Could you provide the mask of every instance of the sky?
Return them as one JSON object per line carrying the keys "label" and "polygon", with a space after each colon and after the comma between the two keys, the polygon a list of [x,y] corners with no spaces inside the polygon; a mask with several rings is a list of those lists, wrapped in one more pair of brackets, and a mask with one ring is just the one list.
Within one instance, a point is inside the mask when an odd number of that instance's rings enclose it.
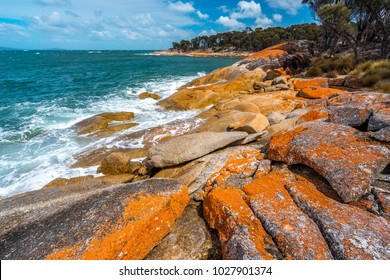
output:
{"label": "sky", "polygon": [[0,46],[5,47],[23,49],[45,49],[58,48],[62,49],[139,50],[155,50],[171,48],[173,40],[177,42],[183,39],[190,39],[200,35],[211,35],[216,33],[234,30],[242,31],[245,27],[255,28],[260,27],[281,26],[285,27],[295,24],[313,22],[309,9],[298,0],[252,0],[244,1],[222,0],[195,0],[191,1],[183,0],[179,1],[175,0],[0,0]]}

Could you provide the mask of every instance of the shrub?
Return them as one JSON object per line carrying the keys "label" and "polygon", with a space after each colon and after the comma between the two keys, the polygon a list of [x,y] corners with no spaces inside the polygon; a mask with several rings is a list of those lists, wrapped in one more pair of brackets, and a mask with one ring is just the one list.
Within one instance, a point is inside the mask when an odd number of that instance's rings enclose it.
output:
{"label": "shrub", "polygon": [[375,90],[385,93],[389,93],[390,95],[390,80],[385,80],[378,82],[375,87]]}
{"label": "shrub", "polygon": [[[347,74],[351,71],[356,67],[354,56],[350,55],[345,56],[340,56],[334,57],[330,59],[319,58],[313,62],[311,66],[308,71],[309,75],[313,76],[317,76],[325,73],[329,73],[334,72],[330,76],[334,76],[340,74]],[[322,71],[319,75],[319,68]]]}
{"label": "shrub", "polygon": [[386,85],[390,79],[390,60],[382,60],[380,61],[369,61],[364,63],[357,66],[355,70],[351,72],[351,74],[359,77],[362,81],[365,86],[373,87],[377,88],[379,82],[382,88],[386,88]]}
{"label": "shrub", "polygon": [[318,66],[314,66],[310,67],[308,71],[306,73],[306,77],[314,77],[321,76],[323,73],[322,69]]}
{"label": "shrub", "polygon": [[327,73],[326,77],[329,78],[336,78],[338,75],[337,71],[333,71],[328,73]]}

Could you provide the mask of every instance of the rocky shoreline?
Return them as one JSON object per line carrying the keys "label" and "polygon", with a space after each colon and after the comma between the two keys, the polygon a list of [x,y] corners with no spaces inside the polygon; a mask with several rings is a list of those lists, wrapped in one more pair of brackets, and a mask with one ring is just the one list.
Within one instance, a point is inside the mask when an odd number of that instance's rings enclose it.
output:
{"label": "rocky shoreline", "polygon": [[235,51],[227,51],[215,52],[210,50],[206,51],[193,51],[183,52],[172,50],[162,50],[164,51],[159,51],[153,52],[154,55],[173,56],[181,56],[202,57],[231,57],[244,58],[249,56],[253,54],[252,52],[243,51],[239,52]]}
{"label": "rocky shoreline", "polygon": [[[114,141],[133,141],[141,138],[143,148],[103,148],[78,155],[74,167],[98,166],[102,177],[87,176],[68,179],[58,178],[40,190],[0,200],[0,253],[1,259],[214,259],[304,259],[311,260],[334,259],[390,259],[390,95],[361,90],[356,77],[319,78],[309,79],[300,78],[299,73],[311,64],[314,53],[310,42],[298,41],[277,45],[253,54],[231,66],[219,69],[180,88],[175,94],[157,103],[166,110],[203,110],[197,117],[119,136]],[[131,121],[134,116],[131,112],[102,113],[73,126],[76,133],[93,137],[104,137],[137,125]],[[159,98],[154,95],[144,93],[143,98]]]}

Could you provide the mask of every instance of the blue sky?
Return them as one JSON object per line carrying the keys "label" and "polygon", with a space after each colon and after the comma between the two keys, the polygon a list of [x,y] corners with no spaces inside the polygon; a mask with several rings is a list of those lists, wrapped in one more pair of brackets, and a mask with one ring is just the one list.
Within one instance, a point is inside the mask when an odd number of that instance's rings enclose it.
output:
{"label": "blue sky", "polygon": [[313,21],[310,12],[307,7],[301,4],[301,0],[253,0],[243,1],[221,0],[195,0],[191,1],[183,0],[179,1],[175,0],[0,0],[0,46],[27,49],[61,48],[66,49],[165,49],[171,47],[171,42],[183,39],[189,39],[203,34],[207,35],[232,30],[241,30],[247,26],[253,28],[275,26],[286,26]]}

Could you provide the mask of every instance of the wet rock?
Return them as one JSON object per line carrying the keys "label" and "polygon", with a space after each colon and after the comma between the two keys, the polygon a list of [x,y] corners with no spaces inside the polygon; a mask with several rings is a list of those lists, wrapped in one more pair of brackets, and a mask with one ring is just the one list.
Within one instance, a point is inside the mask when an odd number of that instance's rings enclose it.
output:
{"label": "wet rock", "polygon": [[318,191],[312,184],[305,180],[299,180],[285,186],[297,205],[317,223],[335,259],[355,259],[353,260],[362,259],[368,260],[373,259],[381,259],[386,260],[390,258],[390,249],[388,245],[390,238],[390,228],[386,220],[368,212],[355,207],[337,202],[327,197]]}
{"label": "wet rock", "polygon": [[138,170],[143,166],[140,162],[131,160],[133,155],[125,153],[119,152],[114,152],[109,155],[105,158],[103,160],[97,171],[98,173],[102,173],[106,175],[115,175],[127,173],[132,174],[138,174]]}
{"label": "wet rock", "polygon": [[106,127],[97,131],[91,135],[92,137],[103,138],[111,135],[118,132],[129,129],[133,127],[138,126],[138,123],[125,123],[123,124],[110,124]]}
{"label": "wet rock", "polygon": [[245,132],[199,132],[201,133],[190,134],[172,138],[151,148],[148,152],[148,157],[152,166],[160,168],[177,165],[203,156],[218,149],[222,148],[238,140],[246,138],[249,135]]}
{"label": "wet rock", "polygon": [[189,201],[187,188],[180,185],[177,180],[153,179],[143,181],[139,183],[126,184],[103,188],[77,187],[69,186],[36,191],[19,195],[0,201],[0,219],[2,226],[0,230],[0,259],[143,259],[169,232]]}
{"label": "wet rock", "polygon": [[374,179],[390,162],[390,150],[377,142],[371,141],[362,133],[350,127],[334,124],[319,122],[309,122],[281,132],[273,136],[268,149],[268,158],[277,161],[284,161],[290,165],[293,164],[301,163],[311,167],[328,180],[332,187],[346,203],[358,200],[361,196],[369,191],[370,184]]}
{"label": "wet rock", "polygon": [[75,124],[73,127],[77,132],[79,136],[80,135],[88,134],[99,131],[99,130],[106,129],[112,121],[126,121],[130,120],[134,118],[134,113],[130,112],[117,112],[115,113],[104,113],[93,116]]}
{"label": "wet rock", "polygon": [[154,93],[144,92],[138,95],[139,100],[140,99],[144,99],[151,98],[157,100],[161,99],[162,98],[158,95]]}
{"label": "wet rock", "polygon": [[267,114],[268,121],[269,119],[269,124],[272,125],[277,124],[284,120],[286,117],[286,116],[278,112],[274,112],[272,113],[268,115]]}
{"label": "wet rock", "polygon": [[53,180],[47,184],[42,188],[46,189],[51,188],[64,186],[69,185],[80,184],[84,183],[84,182],[94,178],[93,174],[88,176],[84,176],[69,178],[70,179],[64,178],[57,178]]}
{"label": "wet rock", "polygon": [[126,153],[132,159],[147,158],[147,150],[143,148],[108,148],[104,147],[94,150],[85,152],[75,156],[76,162],[70,167],[75,168],[81,168],[100,165],[104,159],[110,154],[114,152],[119,152]]}
{"label": "wet rock", "polygon": [[304,213],[298,208],[284,187],[285,182],[290,180],[289,176],[278,172],[272,172],[267,175],[254,180],[242,189],[248,196],[247,200],[251,208],[255,214],[260,220],[265,229],[272,237],[285,259],[317,260],[326,259],[333,259],[332,255],[316,224]]}
{"label": "wet rock", "polygon": [[329,112],[329,118],[330,122],[357,127],[362,125],[367,122],[371,115],[372,111],[368,109],[368,104],[364,102],[355,101],[346,102],[340,106],[328,106]]}
{"label": "wet rock", "polygon": [[240,260],[247,260],[274,259],[281,258],[277,249],[271,238],[264,230],[260,222],[255,216],[243,199],[240,191],[233,189],[215,189],[207,196],[203,204],[204,214],[206,220],[210,226],[218,231],[219,237],[222,247],[223,259]]}
{"label": "wet rock", "polygon": [[390,108],[386,108],[373,113],[373,116],[369,119],[368,126],[368,130],[371,131],[375,131],[390,126]]}
{"label": "wet rock", "polygon": [[222,258],[220,244],[217,236],[207,225],[204,219],[200,215],[194,206],[191,205],[186,207],[183,213],[176,222],[173,228],[167,236],[147,255],[146,260],[189,260],[220,259]]}

